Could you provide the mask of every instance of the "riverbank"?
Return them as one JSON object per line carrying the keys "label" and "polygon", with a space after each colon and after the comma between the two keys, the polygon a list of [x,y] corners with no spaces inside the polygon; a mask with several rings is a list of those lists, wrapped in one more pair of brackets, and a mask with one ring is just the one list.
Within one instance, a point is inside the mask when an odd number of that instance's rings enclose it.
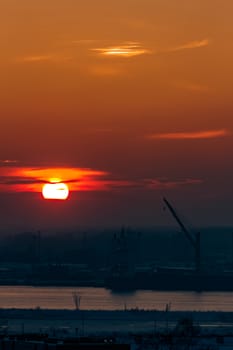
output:
{"label": "riverbank", "polygon": [[233,331],[233,312],[206,312],[158,311],[154,310],[150,311],[140,310],[135,309],[122,311],[84,310],[50,310],[36,308],[38,309],[0,309],[0,320],[2,327],[2,331],[6,330],[10,333],[31,332],[53,332],[57,333],[62,332],[71,335],[78,333],[85,334],[119,333],[138,332],[151,332],[168,328],[173,328],[179,320],[186,318],[191,318],[195,324],[198,324],[206,328],[214,329],[219,328]]}
{"label": "riverbank", "polygon": [[17,318],[28,319],[69,319],[74,320],[82,318],[84,315],[86,319],[93,320],[125,319],[135,319],[158,320],[165,321],[169,317],[170,320],[175,321],[183,317],[192,317],[194,321],[202,321],[209,322],[207,321],[226,322],[233,322],[233,312],[207,311],[171,311],[149,310],[136,309],[122,310],[79,310],[43,309],[39,308],[32,309],[0,308],[0,318],[17,319]]}

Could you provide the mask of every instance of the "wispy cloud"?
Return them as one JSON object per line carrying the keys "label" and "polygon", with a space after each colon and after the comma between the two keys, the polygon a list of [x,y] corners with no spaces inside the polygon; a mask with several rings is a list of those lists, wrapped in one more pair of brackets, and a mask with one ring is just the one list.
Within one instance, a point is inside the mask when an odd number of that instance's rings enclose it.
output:
{"label": "wispy cloud", "polygon": [[28,167],[11,167],[7,166],[1,168],[0,185],[0,192],[41,192],[43,185],[50,182],[63,182],[67,183],[71,192],[82,191],[111,191],[152,190],[173,189],[182,186],[190,186],[202,184],[202,180],[198,179],[175,179],[147,178],[137,178],[139,179],[118,177],[113,174],[103,171],[92,169],[68,167],[58,168],[54,168],[42,167],[38,168]]}
{"label": "wispy cloud", "polygon": [[49,55],[40,55],[36,56],[31,56],[19,57],[17,60],[17,61],[22,62],[36,62],[47,61],[51,61],[53,58],[53,56]]}
{"label": "wispy cloud", "polygon": [[75,191],[85,188],[89,183],[93,183],[93,187],[97,187],[97,179],[107,175],[107,173],[99,170],[82,168],[74,168],[66,167],[60,168],[56,167],[52,168],[42,167],[38,168],[30,167],[9,167],[7,163],[4,167],[1,168],[0,185],[0,190],[8,192],[41,192],[42,186],[44,183],[53,182],[64,182],[69,183],[70,190]]}
{"label": "wispy cloud", "polygon": [[230,134],[229,130],[223,129],[219,129],[217,130],[210,130],[191,132],[181,132],[167,133],[163,133],[153,134],[147,135],[147,138],[152,139],[158,139],[177,140],[181,140],[190,139],[188,140],[197,139],[211,139],[224,137]]}
{"label": "wispy cloud", "polygon": [[1,161],[0,159],[0,166],[8,166],[13,165],[13,166],[19,163],[19,161],[17,160],[6,159],[2,159]]}
{"label": "wispy cloud", "polygon": [[15,61],[19,63],[32,63],[49,62],[55,62],[53,63],[59,62],[63,62],[67,61],[72,60],[73,57],[60,54],[48,54],[44,55],[31,55],[19,57],[17,57]]}
{"label": "wispy cloud", "polygon": [[173,181],[171,180],[167,180],[163,181],[156,179],[152,179],[146,180],[147,187],[151,189],[171,189],[176,188],[181,186],[194,185],[199,185],[203,183],[203,181],[202,179],[198,179],[188,178],[186,179]]}
{"label": "wispy cloud", "polygon": [[157,55],[169,53],[173,53],[185,50],[197,49],[198,48],[207,47],[210,43],[210,39],[204,39],[198,40],[190,41],[186,43],[172,47],[163,49],[149,49],[145,47],[142,43],[134,41],[130,42],[125,42],[119,45],[114,45],[103,47],[89,49],[94,52],[95,52],[99,55],[107,57],[120,57],[129,58],[142,55],[149,54]]}
{"label": "wispy cloud", "polygon": [[97,53],[102,56],[113,57],[118,57],[131,58],[131,57],[143,55],[151,53],[151,51],[143,47],[141,43],[137,42],[126,42],[122,44],[117,46],[111,46],[100,48],[91,49],[91,51],[93,51]]}
{"label": "wispy cloud", "polygon": [[111,175],[107,178],[98,180],[94,183],[90,182],[88,184],[84,184],[84,187],[80,182],[79,187],[80,190],[86,190],[93,191],[97,189],[101,191],[119,191],[142,190],[166,190],[173,189],[185,186],[190,186],[199,185],[205,182],[201,179],[194,179],[190,178],[178,180],[161,179],[157,178],[153,179],[140,179],[136,180],[128,179],[116,179],[118,178],[111,179]]}
{"label": "wispy cloud", "polygon": [[176,52],[186,50],[195,49],[209,46],[210,42],[209,39],[203,39],[201,40],[197,40],[188,42],[184,44],[169,48],[169,49],[163,51],[166,52]]}
{"label": "wispy cloud", "polygon": [[[111,44],[106,40],[98,40],[87,39],[83,40],[73,40],[67,43],[63,43],[63,48],[55,51],[35,54],[30,54],[16,57],[12,62],[19,63],[32,64],[49,62],[54,63],[61,63],[73,60],[77,53],[75,53],[75,46],[84,47],[84,52],[81,50],[85,56],[85,51],[90,51],[95,53],[96,55],[104,57],[127,58],[151,54],[156,55],[165,54],[204,47],[208,46],[210,42],[209,39],[207,39],[192,41],[172,47],[163,49],[158,49],[146,48],[143,43],[136,41],[126,41],[119,44]],[[94,66],[92,70],[94,74],[99,75],[113,76],[119,73],[111,67],[106,68]],[[100,47],[92,47],[96,45]]]}

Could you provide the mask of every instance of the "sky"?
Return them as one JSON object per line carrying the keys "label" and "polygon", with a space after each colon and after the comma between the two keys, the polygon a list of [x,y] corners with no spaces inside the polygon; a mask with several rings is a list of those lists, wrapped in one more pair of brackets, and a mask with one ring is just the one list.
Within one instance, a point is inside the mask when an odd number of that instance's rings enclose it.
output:
{"label": "sky", "polygon": [[[232,18],[233,0],[33,0],[0,0],[0,40],[1,44],[0,71],[0,210],[1,230],[22,230],[45,229],[50,227],[107,226],[131,225],[136,226],[173,225],[175,221],[163,210],[162,197],[166,196],[193,225],[233,225],[232,213],[233,143],[233,101],[232,97],[233,79],[233,25]],[[51,201],[43,199],[41,193],[42,186],[56,177],[69,185],[70,195],[67,201]]]}

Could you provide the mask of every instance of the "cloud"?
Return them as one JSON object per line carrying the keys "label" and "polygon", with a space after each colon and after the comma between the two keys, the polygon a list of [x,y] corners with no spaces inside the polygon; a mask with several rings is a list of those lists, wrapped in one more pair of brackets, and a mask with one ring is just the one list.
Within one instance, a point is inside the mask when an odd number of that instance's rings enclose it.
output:
{"label": "cloud", "polygon": [[157,139],[176,140],[181,140],[190,139],[188,140],[197,139],[211,139],[224,137],[230,134],[229,130],[223,129],[220,129],[216,130],[209,130],[193,132],[183,132],[165,133],[153,134],[147,135],[147,138],[152,139]]}
{"label": "cloud", "polygon": [[190,178],[178,180],[161,179],[157,178],[153,179],[140,179],[136,180],[126,179],[118,179],[110,180],[112,179],[99,180],[102,184],[102,190],[127,190],[125,189],[132,190],[165,190],[178,188],[182,186],[188,186],[199,185],[203,183],[203,179],[194,179]]}
{"label": "cloud", "polygon": [[[151,54],[156,56],[157,55],[173,53],[185,50],[197,49],[198,48],[207,47],[210,43],[209,39],[204,39],[200,40],[191,41],[174,47],[166,48],[168,49],[154,50],[148,49],[143,46],[142,43],[134,41],[125,42],[119,45],[115,45],[89,49],[92,51],[97,53],[98,55],[108,57],[118,57],[129,58],[142,55]],[[192,88],[195,89],[195,86]]]}
{"label": "cloud", "polygon": [[51,61],[53,58],[53,56],[49,55],[40,55],[36,56],[27,56],[19,58],[18,57],[18,61],[23,62],[36,62],[47,61]]}
{"label": "cloud", "polygon": [[72,60],[73,57],[60,54],[48,54],[44,55],[32,55],[20,57],[16,58],[16,62],[21,63],[33,63],[52,62],[54,63],[63,62],[67,61]]}
{"label": "cloud", "polygon": [[66,167],[60,168],[56,167],[52,168],[44,167],[39,168],[27,167],[10,167],[6,166],[1,168],[0,185],[0,192],[9,192],[13,193],[20,192],[34,192],[41,193],[43,185],[50,182],[62,182],[67,183],[71,192],[82,191],[107,191],[154,190],[173,189],[182,186],[189,186],[201,184],[203,180],[197,179],[167,179],[153,178],[149,179],[141,178],[135,179],[120,177],[114,175],[107,172],[93,169],[83,168]]}
{"label": "cloud", "polygon": [[25,185],[38,184],[42,184],[47,182],[44,180],[39,179],[35,178],[30,178],[24,177],[26,178],[19,176],[0,176],[0,184],[3,185]]}
{"label": "cloud", "polygon": [[6,166],[1,168],[0,185],[0,190],[8,192],[41,192],[42,185],[49,182],[64,182],[69,183],[70,190],[74,191],[79,190],[84,187],[90,183],[97,185],[96,181],[99,177],[106,176],[107,173],[102,171],[92,169],[80,168],[74,168],[66,167],[60,168],[56,167],[52,168],[44,167],[39,168],[27,167],[12,167]]}
{"label": "cloud", "polygon": [[201,40],[197,40],[188,42],[182,45],[179,45],[175,47],[169,48],[171,49],[164,50],[164,52],[176,52],[186,50],[195,49],[209,46],[210,42],[209,39],[205,39]]}
{"label": "cloud", "polygon": [[[145,47],[141,42],[135,41],[125,41],[118,45],[110,45],[108,40],[99,40],[86,39],[82,40],[73,40],[67,43],[63,43],[63,47],[60,51],[47,53],[37,54],[36,55],[32,54],[16,57],[13,62],[18,63],[30,64],[43,63],[61,63],[73,60],[77,56],[74,47],[78,46],[80,51],[80,47],[84,47],[85,51],[88,50],[95,53],[99,56],[105,57],[124,58],[130,58],[150,54],[157,55],[199,48],[208,46],[210,42],[209,39],[191,41],[184,44],[169,48],[160,50],[152,50]],[[110,76],[119,75],[119,70],[113,67],[93,66],[90,70],[95,75]],[[101,47],[93,48],[94,45]],[[85,56],[85,52],[81,51]],[[68,52],[67,49],[67,44],[68,46]]]}
{"label": "cloud", "polygon": [[14,166],[20,162],[17,160],[3,159],[4,160],[0,160],[0,166]]}
{"label": "cloud", "polygon": [[143,47],[141,43],[137,42],[126,42],[122,44],[117,46],[111,46],[100,48],[91,49],[91,51],[97,52],[99,55],[107,57],[118,57],[131,58],[131,57],[143,55],[151,53],[151,51]]}
{"label": "cloud", "polygon": [[199,179],[196,179],[188,178],[186,179],[173,181],[169,180],[162,181],[157,179],[152,179],[146,180],[147,188],[152,189],[173,189],[181,186],[194,185],[199,185],[203,183],[203,180]]}

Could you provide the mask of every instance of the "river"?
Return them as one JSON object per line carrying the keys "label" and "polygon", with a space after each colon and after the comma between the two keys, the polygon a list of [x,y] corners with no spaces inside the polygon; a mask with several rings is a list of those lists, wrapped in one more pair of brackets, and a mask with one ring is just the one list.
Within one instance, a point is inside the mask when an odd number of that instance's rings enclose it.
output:
{"label": "river", "polygon": [[41,287],[19,286],[0,286],[0,308],[24,308],[28,309],[33,308],[62,309],[74,309],[73,292],[81,297],[80,304],[80,309],[107,310],[113,310],[137,308],[144,309],[164,310],[167,303],[171,303],[171,310],[176,311],[233,311],[233,292],[204,292],[200,293],[192,292],[172,292],[150,291],[144,291],[140,290],[133,293],[126,293],[116,294],[104,288],[78,287],[80,288],[68,287]]}

